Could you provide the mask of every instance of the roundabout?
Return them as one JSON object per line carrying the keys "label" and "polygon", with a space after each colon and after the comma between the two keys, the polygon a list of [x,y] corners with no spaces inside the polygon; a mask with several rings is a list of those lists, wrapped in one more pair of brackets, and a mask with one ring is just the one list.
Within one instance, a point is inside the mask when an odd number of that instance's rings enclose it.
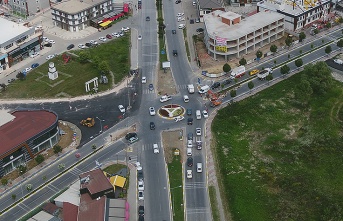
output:
{"label": "roundabout", "polygon": [[165,105],[160,108],[159,107],[158,113],[162,118],[169,119],[174,119],[176,117],[184,115],[185,111],[185,108],[177,104],[167,104],[169,105]]}

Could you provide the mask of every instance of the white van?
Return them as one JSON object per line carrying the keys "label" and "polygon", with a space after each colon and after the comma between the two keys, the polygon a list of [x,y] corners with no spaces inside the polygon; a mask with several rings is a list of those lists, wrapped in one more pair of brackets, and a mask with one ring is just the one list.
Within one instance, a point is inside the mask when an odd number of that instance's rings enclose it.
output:
{"label": "white van", "polygon": [[186,95],[184,95],[183,98],[185,103],[188,103],[189,101],[189,97]]}
{"label": "white van", "polygon": [[202,163],[197,163],[197,172],[200,173],[202,172]]}
{"label": "white van", "polygon": [[158,144],[153,144],[153,148],[154,154],[158,154],[159,153],[159,149]]}
{"label": "white van", "polygon": [[201,111],[200,110],[196,110],[196,119],[199,120],[202,118],[201,115]]}
{"label": "white van", "polygon": [[199,94],[203,94],[209,91],[210,89],[211,88],[207,85],[203,86],[202,86],[199,91]]}

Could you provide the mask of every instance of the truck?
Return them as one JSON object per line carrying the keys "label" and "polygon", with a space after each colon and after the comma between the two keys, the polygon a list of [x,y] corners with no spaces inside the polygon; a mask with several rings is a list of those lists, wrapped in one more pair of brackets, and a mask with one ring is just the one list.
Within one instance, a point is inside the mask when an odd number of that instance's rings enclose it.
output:
{"label": "truck", "polygon": [[209,89],[210,91],[210,87],[207,85],[205,85],[201,87],[200,88],[199,92],[198,90],[199,94],[203,94],[208,92]]}
{"label": "truck", "polygon": [[246,70],[245,71],[245,67],[244,66],[241,66],[234,68],[231,73],[231,79],[238,78],[244,75]]}
{"label": "truck", "polygon": [[165,102],[172,99],[173,98],[169,95],[165,95],[161,97],[160,100],[161,103]]}
{"label": "truck", "polygon": [[273,70],[272,68],[266,68],[257,74],[257,78],[260,80],[264,80],[269,74],[272,74]]}
{"label": "truck", "polygon": [[195,93],[194,92],[194,85],[192,84],[188,84],[190,85],[187,85],[188,92],[191,94]]}

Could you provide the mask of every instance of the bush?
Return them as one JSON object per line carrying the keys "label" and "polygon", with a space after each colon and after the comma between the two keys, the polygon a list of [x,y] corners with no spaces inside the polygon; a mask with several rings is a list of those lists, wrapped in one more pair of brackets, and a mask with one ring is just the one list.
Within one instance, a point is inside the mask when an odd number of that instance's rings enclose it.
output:
{"label": "bush", "polygon": [[44,160],[45,160],[43,155],[41,154],[40,154],[36,156],[35,160],[37,163],[38,164],[42,164],[40,163],[44,162]]}
{"label": "bush", "polygon": [[62,152],[62,147],[60,145],[56,145],[53,147],[53,151],[56,155],[57,154],[61,152]]}
{"label": "bush", "polygon": [[5,186],[8,184],[8,180],[6,178],[2,178],[1,181],[2,185]]}

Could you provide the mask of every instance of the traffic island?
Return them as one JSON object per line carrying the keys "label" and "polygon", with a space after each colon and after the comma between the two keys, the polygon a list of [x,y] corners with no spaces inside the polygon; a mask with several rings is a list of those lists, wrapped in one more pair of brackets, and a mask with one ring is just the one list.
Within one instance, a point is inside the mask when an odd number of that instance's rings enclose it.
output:
{"label": "traffic island", "polygon": [[158,113],[162,118],[169,119],[174,119],[174,117],[176,117],[184,115],[185,111],[185,108],[177,104],[168,104],[170,105],[165,105],[160,108],[159,107]]}

